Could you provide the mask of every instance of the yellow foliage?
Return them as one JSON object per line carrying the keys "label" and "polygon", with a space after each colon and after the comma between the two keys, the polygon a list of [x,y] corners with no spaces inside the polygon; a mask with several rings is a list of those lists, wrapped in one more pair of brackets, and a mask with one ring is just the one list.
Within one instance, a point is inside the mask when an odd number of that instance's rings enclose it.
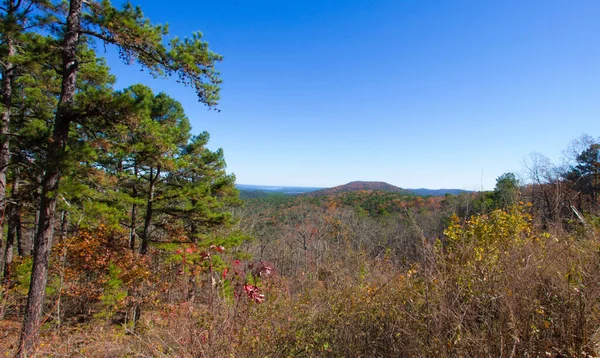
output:
{"label": "yellow foliage", "polygon": [[458,259],[463,262],[470,261],[494,261],[509,249],[520,246],[528,242],[534,241],[538,239],[534,232],[531,217],[525,210],[528,206],[522,205],[517,205],[505,210],[496,210],[488,214],[473,216],[462,224],[456,215],[452,216],[451,223],[444,233],[447,239],[447,244],[445,248],[449,256]]}

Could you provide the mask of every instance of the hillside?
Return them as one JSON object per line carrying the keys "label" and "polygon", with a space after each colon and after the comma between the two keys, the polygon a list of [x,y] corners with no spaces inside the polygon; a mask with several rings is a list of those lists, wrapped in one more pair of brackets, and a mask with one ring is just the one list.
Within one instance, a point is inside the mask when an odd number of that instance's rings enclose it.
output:
{"label": "hillside", "polygon": [[240,198],[245,199],[266,197],[282,195],[299,195],[316,197],[349,192],[362,191],[377,191],[417,196],[443,196],[447,194],[456,195],[469,192],[469,191],[457,189],[427,189],[423,188],[415,189],[405,189],[383,182],[359,181],[355,181],[342,185],[331,188],[272,186],[258,185],[236,184],[236,188],[240,191]]}
{"label": "hillside", "polygon": [[319,196],[325,196],[332,195],[349,192],[360,191],[378,191],[400,193],[407,195],[414,195],[411,191],[383,182],[359,181],[354,181],[349,183],[330,188],[303,194],[302,195],[310,196],[314,197]]}
{"label": "hillside", "polygon": [[242,196],[247,195],[251,195],[268,196],[272,194],[293,195],[315,191],[323,189],[322,187],[307,187],[285,186],[254,185],[244,184],[235,184],[236,188],[241,192]]}
{"label": "hillside", "polygon": [[415,195],[422,196],[443,196],[447,194],[453,195],[457,195],[470,192],[472,191],[457,189],[433,189],[420,188],[416,189],[405,189],[411,192]]}

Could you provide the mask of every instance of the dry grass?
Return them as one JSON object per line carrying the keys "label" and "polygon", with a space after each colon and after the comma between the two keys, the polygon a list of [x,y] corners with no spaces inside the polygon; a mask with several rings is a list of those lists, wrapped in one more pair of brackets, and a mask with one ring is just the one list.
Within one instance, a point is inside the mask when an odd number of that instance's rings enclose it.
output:
{"label": "dry grass", "polygon": [[[179,297],[178,302],[145,303],[142,318],[133,334],[123,326],[103,319],[91,318],[84,323],[45,327],[37,355],[103,357],[384,357],[396,356],[417,357],[547,357],[594,357],[600,354],[600,246],[593,227],[573,235],[543,233],[535,229],[523,211],[500,212],[476,218],[468,223],[456,223],[448,230],[446,244],[422,244],[421,261],[408,265],[399,265],[397,260],[387,254],[374,258],[363,250],[342,245],[323,258],[323,263],[318,270],[302,272],[301,277],[285,278],[273,275],[259,283],[267,298],[259,305],[241,294],[231,298],[217,293],[210,296],[205,286],[201,299],[191,302],[181,301],[177,282],[172,283],[170,297]],[[1,323],[0,351],[9,353],[14,352],[20,326],[18,316],[7,316]],[[294,287],[300,281],[303,288]]]}

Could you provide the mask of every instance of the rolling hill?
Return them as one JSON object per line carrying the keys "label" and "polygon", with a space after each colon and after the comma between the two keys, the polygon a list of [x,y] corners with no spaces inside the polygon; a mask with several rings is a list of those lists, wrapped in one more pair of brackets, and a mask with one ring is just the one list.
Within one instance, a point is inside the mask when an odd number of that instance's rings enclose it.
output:
{"label": "rolling hill", "polygon": [[315,191],[301,194],[307,196],[322,196],[333,195],[347,192],[360,191],[378,191],[399,193],[407,195],[416,195],[408,190],[383,182],[359,181],[354,181],[349,183],[342,185],[330,188]]}
{"label": "rolling hill", "polygon": [[411,192],[415,195],[422,196],[443,196],[447,194],[454,195],[458,195],[463,193],[467,193],[471,192],[471,191],[459,189],[432,189],[421,188],[417,189],[405,189]]}
{"label": "rolling hill", "polygon": [[349,183],[330,188],[306,187],[270,186],[258,185],[235,184],[240,191],[240,195],[242,199],[267,197],[274,196],[293,196],[297,195],[317,197],[356,191],[377,191],[397,193],[404,195],[421,196],[443,196],[447,194],[456,195],[463,193],[468,193],[469,191],[457,189],[427,189],[423,188],[415,189],[406,189],[395,186],[388,183],[376,181],[354,181]]}
{"label": "rolling hill", "polygon": [[301,187],[279,186],[257,185],[240,184],[236,184],[236,188],[240,191],[240,196],[242,199],[253,198],[257,198],[275,196],[284,196],[295,195],[314,191],[324,189],[320,187]]}

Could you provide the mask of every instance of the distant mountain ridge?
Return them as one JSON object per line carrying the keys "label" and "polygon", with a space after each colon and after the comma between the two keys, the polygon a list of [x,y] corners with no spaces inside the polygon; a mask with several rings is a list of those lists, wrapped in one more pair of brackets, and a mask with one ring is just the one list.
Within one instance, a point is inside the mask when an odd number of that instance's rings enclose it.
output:
{"label": "distant mountain ridge", "polygon": [[420,188],[416,189],[405,189],[410,191],[416,195],[423,196],[443,196],[447,194],[456,195],[458,195],[464,193],[469,193],[473,191],[471,191],[459,189],[433,189]]}
{"label": "distant mountain ridge", "polygon": [[376,181],[354,181],[349,183],[330,188],[304,193],[301,195],[310,196],[322,196],[333,195],[341,193],[357,191],[379,191],[399,193],[407,195],[416,195],[408,190],[392,185],[388,183]]}
{"label": "distant mountain ridge", "polygon": [[248,195],[248,193],[255,193],[249,196],[261,196],[260,194],[261,193],[265,194],[263,196],[267,196],[275,194],[288,195],[293,195],[320,190],[325,188],[319,187],[303,187],[281,186],[255,185],[241,184],[236,184],[236,188],[238,188],[244,195]]}
{"label": "distant mountain ridge", "polygon": [[281,195],[285,195],[318,196],[324,196],[356,191],[378,191],[398,193],[405,195],[424,196],[443,196],[447,194],[456,195],[463,193],[468,193],[472,191],[457,189],[428,189],[424,188],[414,189],[406,189],[395,186],[385,182],[377,181],[354,181],[349,183],[330,188],[308,187],[269,186],[259,185],[235,184],[240,191],[242,199],[251,198],[255,198]]}

